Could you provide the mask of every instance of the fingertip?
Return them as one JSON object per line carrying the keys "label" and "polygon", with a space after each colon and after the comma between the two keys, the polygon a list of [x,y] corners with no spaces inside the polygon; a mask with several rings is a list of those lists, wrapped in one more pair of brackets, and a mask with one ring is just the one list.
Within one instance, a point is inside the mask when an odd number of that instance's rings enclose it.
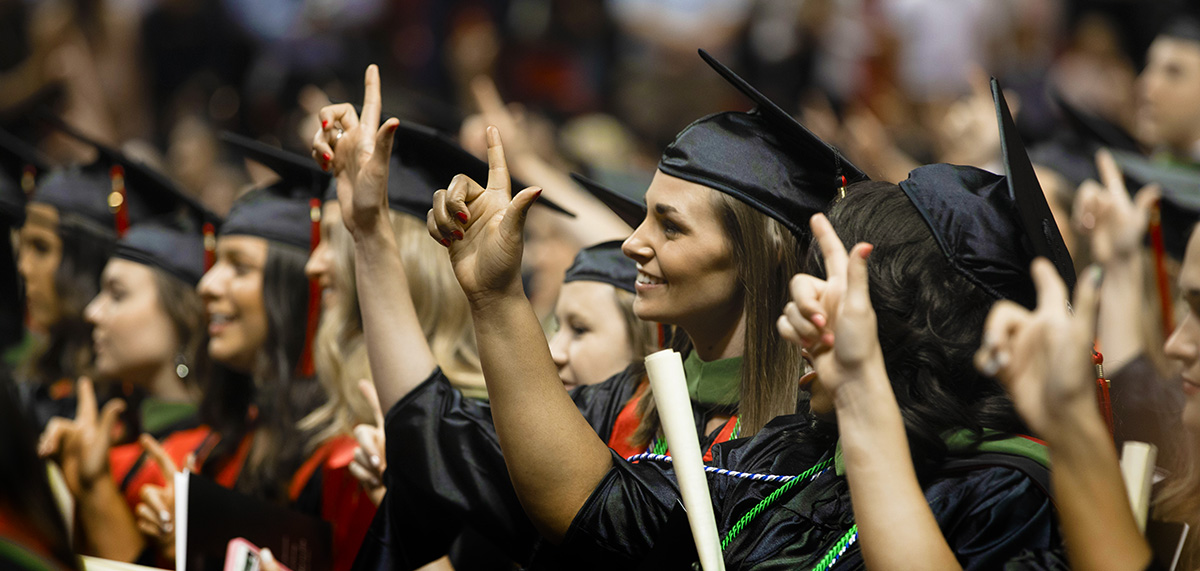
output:
{"label": "fingertip", "polygon": [[489,147],[494,146],[500,145],[501,143],[498,129],[493,125],[488,125],[486,128],[486,137],[487,143]]}

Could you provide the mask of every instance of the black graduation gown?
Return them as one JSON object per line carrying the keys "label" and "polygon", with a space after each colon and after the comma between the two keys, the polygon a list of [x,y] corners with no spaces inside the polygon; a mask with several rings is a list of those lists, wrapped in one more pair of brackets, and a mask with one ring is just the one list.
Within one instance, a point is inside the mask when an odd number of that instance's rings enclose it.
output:
{"label": "black graduation gown", "polygon": [[[525,514],[512,487],[497,438],[488,403],[463,397],[438,368],[430,377],[393,406],[385,417],[388,469],[383,478],[388,490],[356,561],[354,569],[414,569],[445,554],[466,525],[503,551],[509,558],[521,564],[528,562],[539,536]],[[632,367],[599,384],[579,387],[570,393],[583,416],[604,442],[608,442],[618,415],[636,392],[642,378]],[[704,407],[693,404],[698,430],[703,428],[715,414],[728,414],[728,406]],[[705,447],[718,436],[716,431],[700,441]]]}
{"label": "black graduation gown", "polygon": [[[934,474],[920,482],[936,518],[950,546],[965,569],[1000,569],[1018,559],[1020,568],[1066,568],[1052,501],[1030,477],[1013,468],[989,466],[962,472]],[[558,550],[571,555],[570,569],[636,569],[651,553],[659,537],[670,531],[667,524],[680,496],[671,464],[645,461],[635,464],[614,457],[612,468],[578,513]],[[848,484],[832,467],[807,484],[801,482],[750,523],[725,550],[726,569],[812,569],[854,524]],[[716,445],[713,465],[747,472],[786,475],[797,475],[834,454],[832,447],[805,446],[799,438],[810,422],[806,414],[778,417],[754,437]],[[719,532],[722,538],[742,516],[781,485],[708,474]],[[837,561],[835,570],[863,568],[857,542]]]}

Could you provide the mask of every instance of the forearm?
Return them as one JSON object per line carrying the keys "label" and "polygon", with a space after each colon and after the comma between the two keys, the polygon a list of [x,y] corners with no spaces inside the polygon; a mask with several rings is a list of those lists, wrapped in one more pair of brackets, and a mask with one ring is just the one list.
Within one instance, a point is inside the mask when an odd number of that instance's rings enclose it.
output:
{"label": "forearm", "polygon": [[1100,308],[1097,320],[1100,351],[1105,355],[1105,369],[1113,371],[1132,360],[1145,351],[1144,337],[1141,325],[1144,294],[1142,253],[1135,252],[1128,256],[1116,259],[1105,265],[1104,286],[1101,290]]}
{"label": "forearm", "polygon": [[137,528],[134,516],[110,476],[102,477],[84,493],[79,494],[76,513],[79,519],[78,524],[82,531],[76,539],[77,547],[81,553],[114,560],[129,562],[136,560],[146,546],[145,538]]}
{"label": "forearm", "polygon": [[611,458],[607,448],[581,414],[561,384],[539,323],[527,300],[516,292],[498,298],[472,304],[475,331],[497,434],[514,488],[525,510],[541,533],[555,542],[565,534],[576,514],[610,468]]}
{"label": "forearm", "polygon": [[1053,467],[1051,475],[1065,543],[1073,568],[1086,570],[1107,569],[1142,569],[1150,562],[1151,550],[1138,529],[1128,500],[1115,449],[1107,429],[1092,402],[1073,407],[1057,422],[1048,444]]}
{"label": "forearm", "polygon": [[355,237],[355,253],[357,290],[370,368],[383,410],[387,410],[423,381],[437,365],[417,317],[395,240],[388,224],[381,223],[377,230]]}
{"label": "forearm", "polygon": [[860,536],[860,547],[867,567],[873,569],[910,569],[913,561],[920,561],[926,569],[961,569],[960,565],[946,541],[917,480],[901,413],[881,365],[876,374],[883,377],[852,392],[840,391],[837,405],[838,427],[847,479],[850,487],[853,509]]}

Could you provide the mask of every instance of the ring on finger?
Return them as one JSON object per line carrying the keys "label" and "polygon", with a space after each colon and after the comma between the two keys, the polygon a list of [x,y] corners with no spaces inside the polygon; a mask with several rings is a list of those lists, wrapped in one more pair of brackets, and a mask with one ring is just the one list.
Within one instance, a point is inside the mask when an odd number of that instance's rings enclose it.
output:
{"label": "ring on finger", "polygon": [[335,141],[341,139],[344,134],[344,130],[340,127],[339,127],[335,136]]}

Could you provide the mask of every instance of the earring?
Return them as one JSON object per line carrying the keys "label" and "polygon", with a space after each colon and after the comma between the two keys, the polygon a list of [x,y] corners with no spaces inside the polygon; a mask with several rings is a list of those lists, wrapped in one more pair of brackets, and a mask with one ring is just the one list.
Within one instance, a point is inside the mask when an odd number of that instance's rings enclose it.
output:
{"label": "earring", "polygon": [[181,379],[185,379],[189,375],[190,371],[183,353],[178,353],[175,360],[176,366],[176,374]]}

